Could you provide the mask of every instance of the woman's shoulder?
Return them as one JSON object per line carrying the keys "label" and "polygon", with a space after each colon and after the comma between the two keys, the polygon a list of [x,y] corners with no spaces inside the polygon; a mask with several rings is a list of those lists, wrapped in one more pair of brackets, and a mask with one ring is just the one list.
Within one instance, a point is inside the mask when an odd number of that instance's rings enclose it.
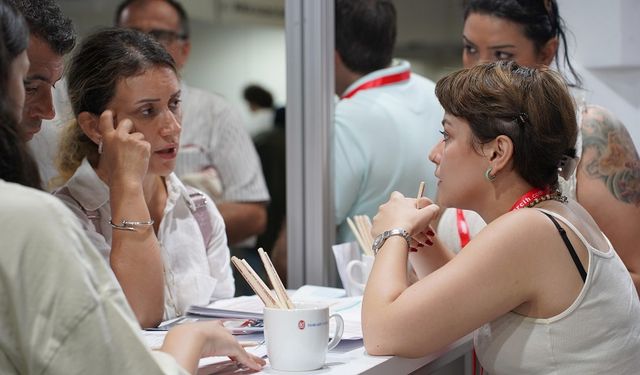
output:
{"label": "woman's shoulder", "polygon": [[64,217],[70,213],[59,199],[45,192],[30,188],[21,185],[0,180],[0,205],[2,208],[2,218],[9,218],[13,221],[22,222],[29,222],[31,227],[40,223],[55,220],[60,216]]}
{"label": "woman's shoulder", "polygon": [[[583,134],[583,143],[590,141],[589,137],[598,137],[603,141],[620,141],[624,143],[630,142],[633,148],[633,143],[625,125],[609,110],[599,105],[590,104],[583,107],[580,127]],[[584,137],[587,137],[586,141]]]}
{"label": "woman's shoulder", "polygon": [[485,247],[490,248],[492,252],[498,254],[503,252],[511,257],[516,256],[522,256],[525,261],[536,253],[530,250],[539,248],[548,236],[552,223],[543,213],[538,210],[525,208],[504,214],[489,223],[483,230],[479,232],[475,239],[476,244]]}
{"label": "woman's shoulder", "polygon": [[589,105],[584,110],[581,123],[582,143],[582,158],[579,167],[583,173],[579,181],[579,186],[589,181],[596,182],[601,181],[616,199],[626,203],[640,204],[640,196],[637,192],[637,187],[640,182],[640,159],[629,132],[623,123],[613,114],[605,108],[594,105]]}

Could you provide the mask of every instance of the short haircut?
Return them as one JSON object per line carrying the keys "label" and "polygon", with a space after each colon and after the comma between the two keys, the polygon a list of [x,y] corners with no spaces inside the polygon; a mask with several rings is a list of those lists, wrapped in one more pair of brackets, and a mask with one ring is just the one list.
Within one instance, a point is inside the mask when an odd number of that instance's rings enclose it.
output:
{"label": "short haircut", "polygon": [[31,35],[43,39],[52,50],[57,54],[61,56],[66,54],[74,48],[76,41],[77,35],[71,20],[63,14],[60,7],[52,0],[9,0],[23,15],[29,27]]}
{"label": "short haircut", "polygon": [[[190,28],[189,19],[187,13],[181,3],[175,0],[163,0],[172,7],[177,13],[179,17],[180,23],[180,36],[185,39],[189,39],[190,35]],[[120,26],[120,19],[123,12],[127,7],[137,2],[147,1],[149,0],[125,0],[120,3],[116,9],[114,24],[116,26]]]}
{"label": "short haircut", "polygon": [[396,11],[392,2],[388,0],[335,0],[335,47],[346,67],[355,72],[366,74],[387,67],[391,64],[396,37]]}
{"label": "short haircut", "polygon": [[568,90],[566,83],[560,74],[547,67],[531,68],[522,67],[511,61],[498,61],[488,64],[484,64],[452,73],[438,81],[436,85],[436,94],[446,113],[465,119],[471,128],[474,146],[480,146],[491,141],[501,134],[511,138],[514,146],[513,157],[514,168],[523,179],[536,188],[558,187],[558,166],[563,156],[576,157],[575,145],[578,131],[573,100]]}
{"label": "short haircut", "polygon": [[256,85],[248,85],[243,91],[243,96],[246,101],[255,105],[262,108],[273,108],[273,98],[270,92],[260,86]]}
{"label": "short haircut", "polygon": [[2,39],[8,55],[8,63],[9,63],[22,52],[28,48],[28,42],[29,30],[24,18],[20,14],[18,10],[14,6],[9,3],[2,2],[2,6],[0,6],[0,28],[2,32]]}

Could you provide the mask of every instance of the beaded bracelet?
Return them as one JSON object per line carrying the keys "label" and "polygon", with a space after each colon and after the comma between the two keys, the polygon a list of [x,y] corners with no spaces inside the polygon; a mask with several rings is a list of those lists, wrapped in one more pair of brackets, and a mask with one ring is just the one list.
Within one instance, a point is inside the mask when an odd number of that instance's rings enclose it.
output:
{"label": "beaded bracelet", "polygon": [[147,221],[131,221],[125,220],[123,219],[120,224],[114,224],[111,218],[109,222],[113,229],[120,230],[133,231],[137,231],[136,227],[141,226],[151,226],[155,223],[153,219],[151,219]]}

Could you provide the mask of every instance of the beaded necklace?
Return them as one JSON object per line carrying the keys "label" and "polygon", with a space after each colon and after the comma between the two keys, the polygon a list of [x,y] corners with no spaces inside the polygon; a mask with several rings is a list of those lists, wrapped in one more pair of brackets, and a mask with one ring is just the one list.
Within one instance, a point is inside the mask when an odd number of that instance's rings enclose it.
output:
{"label": "beaded necklace", "polygon": [[511,211],[526,207],[532,207],[544,201],[551,200],[555,200],[563,203],[567,203],[567,197],[562,195],[562,193],[558,190],[552,192],[549,188],[541,189],[533,188],[518,199],[511,208],[510,211]]}

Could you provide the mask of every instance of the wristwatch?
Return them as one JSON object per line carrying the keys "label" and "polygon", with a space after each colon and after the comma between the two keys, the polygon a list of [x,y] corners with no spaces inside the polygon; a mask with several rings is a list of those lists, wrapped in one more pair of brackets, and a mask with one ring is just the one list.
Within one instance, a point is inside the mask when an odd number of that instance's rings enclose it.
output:
{"label": "wristwatch", "polygon": [[392,236],[402,236],[406,241],[408,246],[410,247],[410,243],[411,237],[409,233],[405,230],[401,228],[396,228],[389,230],[385,231],[376,237],[372,245],[372,249],[375,255],[376,255],[387,239]]}

